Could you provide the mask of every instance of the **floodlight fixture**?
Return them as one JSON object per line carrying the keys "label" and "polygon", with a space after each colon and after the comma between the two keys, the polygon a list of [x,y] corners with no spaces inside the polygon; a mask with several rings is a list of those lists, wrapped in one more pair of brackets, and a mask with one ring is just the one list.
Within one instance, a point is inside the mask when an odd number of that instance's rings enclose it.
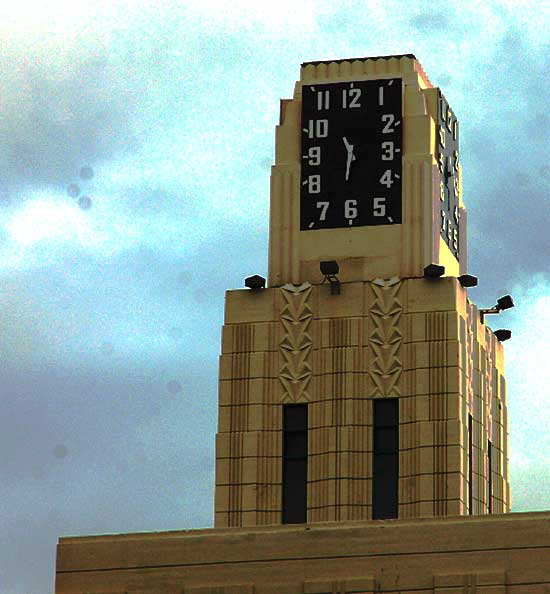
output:
{"label": "floodlight fixture", "polygon": [[424,278],[433,279],[441,277],[445,272],[445,267],[440,265],[434,264],[433,263],[428,265],[424,269]]}
{"label": "floodlight fixture", "polygon": [[509,295],[505,295],[497,300],[497,307],[501,310],[505,310],[514,307],[514,303],[512,297]]}
{"label": "floodlight fixture", "polygon": [[511,296],[509,295],[505,295],[497,300],[496,305],[491,308],[483,309],[479,310],[480,316],[480,320],[483,324],[485,314],[497,314],[504,310],[511,308],[515,305]]}
{"label": "floodlight fixture", "polygon": [[264,289],[266,285],[266,279],[259,275],[254,275],[249,277],[245,278],[245,286],[250,289],[255,290]]}
{"label": "floodlight fixture", "polygon": [[339,266],[337,261],[320,261],[320,269],[321,273],[325,276],[333,276],[339,274]]}
{"label": "floodlight fixture", "polygon": [[340,294],[340,282],[336,275],[339,273],[339,264],[335,261],[320,261],[320,270],[324,277],[323,282],[328,281],[331,286],[331,294],[334,295]]}
{"label": "floodlight fixture", "polygon": [[463,288],[465,288],[470,287],[474,287],[478,285],[478,278],[475,276],[467,274],[464,274],[460,276],[459,275],[458,280]]}
{"label": "floodlight fixture", "polygon": [[502,342],[511,338],[512,334],[511,330],[505,329],[499,329],[494,332],[495,335],[500,342]]}

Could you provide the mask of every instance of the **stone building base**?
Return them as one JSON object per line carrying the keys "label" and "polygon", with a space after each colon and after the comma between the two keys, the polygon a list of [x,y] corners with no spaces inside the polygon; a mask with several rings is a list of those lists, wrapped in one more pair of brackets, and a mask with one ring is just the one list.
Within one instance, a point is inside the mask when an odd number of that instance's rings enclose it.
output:
{"label": "stone building base", "polygon": [[320,523],[239,528],[212,529],[60,538],[57,550],[56,594],[339,594],[387,592],[406,594],[550,594],[550,511],[477,516]]}

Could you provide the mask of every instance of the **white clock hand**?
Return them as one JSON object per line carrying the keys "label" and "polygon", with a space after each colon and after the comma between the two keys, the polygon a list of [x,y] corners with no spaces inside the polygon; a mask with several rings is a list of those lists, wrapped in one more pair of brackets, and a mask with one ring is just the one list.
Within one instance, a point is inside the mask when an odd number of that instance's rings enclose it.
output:
{"label": "white clock hand", "polygon": [[343,141],[345,145],[347,151],[347,155],[346,170],[345,178],[346,182],[349,178],[349,175],[351,162],[355,160],[356,158],[353,152],[354,146],[348,142],[346,137],[343,137]]}

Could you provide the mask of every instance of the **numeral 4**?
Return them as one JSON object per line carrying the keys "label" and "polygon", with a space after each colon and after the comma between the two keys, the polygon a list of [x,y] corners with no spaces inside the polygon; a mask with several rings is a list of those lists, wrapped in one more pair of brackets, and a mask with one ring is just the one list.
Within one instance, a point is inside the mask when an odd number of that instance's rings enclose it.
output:
{"label": "numeral 4", "polygon": [[386,186],[386,187],[390,188],[394,182],[394,180],[392,180],[392,171],[389,169],[387,169],[379,180],[381,184]]}

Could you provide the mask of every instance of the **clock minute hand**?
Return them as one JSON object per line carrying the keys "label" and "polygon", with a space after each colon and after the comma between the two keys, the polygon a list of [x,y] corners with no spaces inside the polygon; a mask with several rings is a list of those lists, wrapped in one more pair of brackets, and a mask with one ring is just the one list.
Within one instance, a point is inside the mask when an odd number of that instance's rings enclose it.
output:
{"label": "clock minute hand", "polygon": [[351,162],[355,160],[356,158],[353,152],[354,146],[348,142],[346,137],[343,137],[343,141],[345,145],[347,152],[346,172],[345,177],[346,182],[349,178],[349,174],[350,170]]}

